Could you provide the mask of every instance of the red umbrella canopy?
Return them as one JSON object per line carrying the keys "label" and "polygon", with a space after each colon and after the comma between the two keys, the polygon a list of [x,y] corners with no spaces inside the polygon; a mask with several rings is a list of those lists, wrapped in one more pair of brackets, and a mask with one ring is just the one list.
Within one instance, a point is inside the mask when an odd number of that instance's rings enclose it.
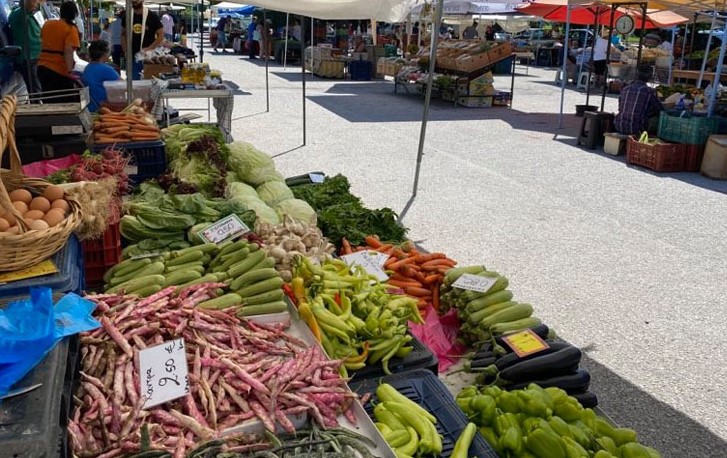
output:
{"label": "red umbrella canopy", "polygon": [[[586,4],[571,4],[570,24],[589,25],[596,23],[607,26],[611,24],[611,6],[594,2]],[[541,17],[545,20],[556,22],[566,22],[568,0],[536,0],[531,3],[518,7],[518,11],[524,14]],[[689,19],[672,12],[651,10],[647,11],[645,28],[650,29],[669,27],[690,21]],[[642,16],[639,11],[619,7],[614,12],[614,22],[623,15],[629,15],[634,18],[637,30],[642,27]]]}

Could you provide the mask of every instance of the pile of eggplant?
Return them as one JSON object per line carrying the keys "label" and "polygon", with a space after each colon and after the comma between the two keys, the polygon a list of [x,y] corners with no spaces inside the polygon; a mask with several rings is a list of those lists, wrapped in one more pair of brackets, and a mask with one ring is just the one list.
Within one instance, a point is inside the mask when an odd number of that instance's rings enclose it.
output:
{"label": "pile of eggplant", "polygon": [[588,391],[590,383],[590,375],[587,370],[580,368],[582,353],[580,349],[566,342],[555,339],[554,333],[545,325],[540,325],[530,329],[547,343],[550,348],[520,358],[507,344],[501,335],[480,345],[475,353],[471,362],[465,365],[465,370],[477,374],[477,383],[481,385],[495,385],[507,390],[523,389],[533,382],[543,388],[556,387],[563,389],[571,396],[575,397],[584,407],[595,407],[598,403],[596,395]]}

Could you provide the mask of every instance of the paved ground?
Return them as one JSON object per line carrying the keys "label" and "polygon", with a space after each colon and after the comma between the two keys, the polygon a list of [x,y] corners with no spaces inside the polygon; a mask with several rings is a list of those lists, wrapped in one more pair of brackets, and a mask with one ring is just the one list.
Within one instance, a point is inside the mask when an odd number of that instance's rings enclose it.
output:
{"label": "paved ground", "polygon": [[[302,147],[301,70],[270,65],[270,112],[266,112],[264,65],[237,56],[207,53],[205,58],[240,88],[235,100],[234,139],[248,141],[274,156],[279,169],[288,176],[315,170],[348,175],[354,191],[371,207],[388,206],[401,213],[412,238],[429,250],[442,250],[463,264],[482,263],[508,276],[517,299],[534,304],[538,315],[564,338],[587,351],[586,365],[593,375],[592,390],[600,397],[602,409],[618,423],[638,430],[644,442],[660,449],[666,457],[727,457],[727,393],[721,385],[727,377],[727,321],[724,304],[727,269],[727,182],[714,182],[692,173],[658,174],[625,165],[624,160],[574,146],[580,120],[572,115],[575,104],[585,103],[585,95],[570,89],[566,93],[564,129],[558,129],[559,90],[552,84],[553,71],[531,68],[528,76],[517,75],[513,108],[466,109],[439,102],[432,106],[418,194],[412,199],[412,187],[423,103],[416,96],[394,95],[391,81],[356,82],[314,79],[307,84],[307,145]],[[506,90],[510,78],[498,77],[496,87]],[[606,99],[606,110],[616,110],[616,99]]]}

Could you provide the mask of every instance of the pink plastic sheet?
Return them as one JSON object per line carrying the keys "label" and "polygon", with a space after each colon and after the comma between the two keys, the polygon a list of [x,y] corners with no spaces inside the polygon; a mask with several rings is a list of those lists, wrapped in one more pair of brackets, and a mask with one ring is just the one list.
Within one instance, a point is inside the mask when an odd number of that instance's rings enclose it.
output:
{"label": "pink plastic sheet", "polygon": [[442,373],[458,361],[460,356],[466,351],[466,346],[456,342],[460,325],[458,318],[454,309],[442,316],[438,315],[431,305],[425,311],[426,315],[424,324],[420,325],[411,323],[409,325],[412,334],[423,343],[438,357],[439,363],[439,372]]}
{"label": "pink plastic sheet", "polygon": [[59,158],[35,162],[22,167],[23,172],[27,177],[43,178],[59,170],[67,168],[81,161],[81,156],[77,154],[71,154],[71,155]]}

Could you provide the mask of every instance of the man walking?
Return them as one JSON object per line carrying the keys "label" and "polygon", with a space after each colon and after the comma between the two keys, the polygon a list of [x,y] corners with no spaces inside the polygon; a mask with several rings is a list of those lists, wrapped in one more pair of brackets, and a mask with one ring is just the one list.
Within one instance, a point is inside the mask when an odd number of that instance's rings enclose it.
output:
{"label": "man walking", "polygon": [[22,52],[18,62],[22,76],[26,83],[27,89],[30,94],[39,93],[43,90],[37,74],[37,67],[41,49],[41,41],[40,36],[41,30],[41,26],[36,18],[35,14],[38,7],[38,0],[23,0],[21,4],[12,10],[8,18],[9,25],[12,33],[14,44],[22,48]]}

